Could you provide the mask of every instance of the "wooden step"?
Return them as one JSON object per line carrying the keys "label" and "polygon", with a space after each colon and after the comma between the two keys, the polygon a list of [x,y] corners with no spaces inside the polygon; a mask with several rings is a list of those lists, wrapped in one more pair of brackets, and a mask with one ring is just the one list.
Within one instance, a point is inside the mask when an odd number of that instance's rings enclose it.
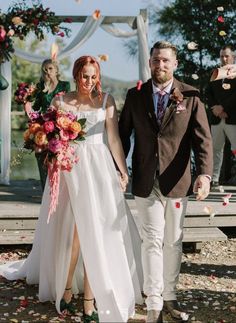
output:
{"label": "wooden step", "polygon": [[[211,228],[207,227],[209,228],[184,228],[184,235],[183,242],[197,242],[217,240],[219,241],[223,240],[227,240],[227,237],[220,229],[216,228]],[[31,244],[33,241],[34,234],[34,230],[5,230],[1,232],[0,239],[0,245],[8,244]]]}
{"label": "wooden step", "polygon": [[199,228],[184,228],[184,233],[183,242],[195,242],[212,241],[216,240],[218,241],[227,240],[227,236],[219,229],[215,227],[209,227],[203,228],[205,227],[201,227]]}

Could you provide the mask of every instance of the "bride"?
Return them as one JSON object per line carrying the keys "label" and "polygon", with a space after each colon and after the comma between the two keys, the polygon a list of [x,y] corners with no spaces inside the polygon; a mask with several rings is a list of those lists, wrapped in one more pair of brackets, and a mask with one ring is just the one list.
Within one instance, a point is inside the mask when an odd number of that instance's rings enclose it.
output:
{"label": "bride", "polygon": [[[78,293],[81,285],[81,272],[85,271],[83,279],[84,301],[84,322],[125,322],[134,314],[135,302],[141,303],[142,299],[140,291],[141,275],[137,275],[132,244],[136,243],[135,252],[138,258],[137,246],[140,242],[131,214],[126,205],[123,194],[128,182],[127,168],[118,132],[117,114],[114,100],[112,96],[101,91],[100,68],[96,59],[90,56],[83,56],[75,61],[73,69],[73,76],[76,83],[76,91],[68,93],[61,97],[53,98],[52,105],[57,108],[72,112],[80,118],[86,118],[86,140],[76,145],[76,152],[79,156],[79,162],[74,165],[71,172],[61,171],[59,202],[56,210],[47,225],[47,219],[50,201],[49,185],[48,180],[44,192],[32,250],[28,257],[25,261],[20,261],[0,266],[0,274],[10,280],[26,277],[27,284],[39,284],[39,301],[55,301],[57,310],[60,314],[64,309],[73,314],[76,310],[71,301],[72,295]],[[114,160],[119,171],[114,167]]]}

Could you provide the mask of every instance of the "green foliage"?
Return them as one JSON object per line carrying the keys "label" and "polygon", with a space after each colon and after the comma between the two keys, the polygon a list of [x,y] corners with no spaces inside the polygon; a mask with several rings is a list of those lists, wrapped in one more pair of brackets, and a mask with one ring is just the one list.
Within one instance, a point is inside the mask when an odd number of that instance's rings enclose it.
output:
{"label": "green foliage", "polygon": [[[179,45],[179,66],[177,74],[185,81],[199,87],[202,92],[209,79],[209,74],[212,67],[216,64],[219,57],[219,52],[221,47],[227,44],[236,44],[236,0],[177,0],[161,10],[154,9],[151,16],[151,24],[158,24],[160,27],[158,31],[161,36],[165,37],[165,39]],[[187,44],[193,41],[199,45],[197,51],[191,51],[187,48]],[[194,72],[199,76],[199,80],[193,80],[191,76]],[[218,22],[218,16],[224,17],[224,22]],[[224,36],[220,36],[219,32],[223,30],[227,34]],[[223,7],[224,11],[218,11],[216,7]]]}

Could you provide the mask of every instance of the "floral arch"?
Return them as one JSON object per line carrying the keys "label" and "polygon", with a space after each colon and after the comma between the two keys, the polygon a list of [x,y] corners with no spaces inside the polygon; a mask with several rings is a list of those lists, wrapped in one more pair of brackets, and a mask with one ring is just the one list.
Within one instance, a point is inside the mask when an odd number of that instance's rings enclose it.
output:
{"label": "floral arch", "polygon": [[[46,57],[25,52],[13,46],[12,36],[10,32],[12,25],[16,31],[15,36],[24,38],[29,31],[39,31],[34,33],[39,39],[43,39],[43,27],[52,33],[60,36],[60,33],[68,33],[68,28],[60,27],[61,22],[79,22],[83,24],[76,36],[72,40],[58,55],[58,60],[62,59],[75,51],[84,44],[97,29],[101,28],[116,37],[131,37],[137,35],[139,47],[139,76],[140,80],[145,81],[150,77],[150,73],[148,65],[149,54],[147,36],[147,12],[144,8],[137,17],[131,16],[98,16],[95,20],[94,16],[70,16],[72,17],[57,16],[47,8],[45,10],[40,4],[40,8],[35,6],[32,8],[25,8],[25,10],[11,11],[11,15],[7,16],[5,23],[0,19],[0,44],[1,74],[7,81],[9,85],[7,89],[0,91],[0,129],[1,157],[0,184],[9,185],[10,181],[11,135],[11,63],[10,59],[12,53],[31,62],[41,64]],[[1,55],[1,35],[8,37],[10,49],[7,53],[8,57]],[[132,30],[128,32],[117,28],[113,23],[126,23],[130,25]],[[26,9],[30,14],[30,20],[27,20]],[[20,18],[14,20],[20,24],[14,26],[13,18]],[[45,14],[44,19],[42,13]]]}

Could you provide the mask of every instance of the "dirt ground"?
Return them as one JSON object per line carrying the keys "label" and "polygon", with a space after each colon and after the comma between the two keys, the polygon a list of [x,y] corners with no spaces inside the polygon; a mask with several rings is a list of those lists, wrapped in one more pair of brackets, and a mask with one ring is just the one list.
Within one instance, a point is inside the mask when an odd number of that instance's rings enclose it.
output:
{"label": "dirt ground", "polygon": [[[200,252],[196,252],[186,249],[183,255],[180,279],[178,286],[178,299],[183,307],[190,315],[189,322],[200,323],[236,323],[236,239],[232,238],[222,242],[208,242],[203,244]],[[37,297],[38,286],[35,285],[27,286],[24,280],[11,282],[0,276],[0,322],[19,322],[23,323],[30,322],[82,322],[82,304],[83,296],[81,295],[73,300],[74,305],[78,307],[78,311],[76,316],[59,316],[55,310],[54,304],[50,302],[40,303]],[[27,256],[31,246],[16,246],[8,247],[3,245],[0,249],[0,264],[7,261],[21,259]],[[145,316],[145,305],[141,306],[137,306],[135,317],[129,322],[144,322]]]}

